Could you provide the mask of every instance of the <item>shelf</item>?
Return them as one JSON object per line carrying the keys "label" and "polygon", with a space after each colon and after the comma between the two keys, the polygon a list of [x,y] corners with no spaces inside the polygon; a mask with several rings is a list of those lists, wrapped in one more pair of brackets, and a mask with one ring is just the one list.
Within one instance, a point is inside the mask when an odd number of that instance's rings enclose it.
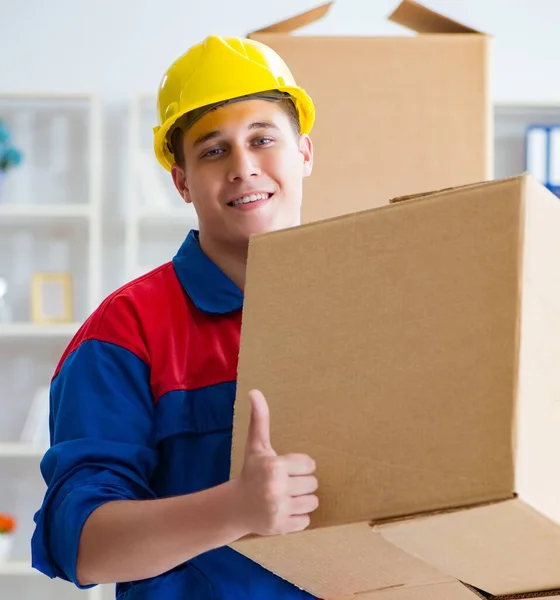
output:
{"label": "shelf", "polygon": [[17,442],[0,442],[0,458],[42,458],[47,449],[46,447],[34,445],[29,443]]}
{"label": "shelf", "polygon": [[28,323],[0,323],[0,338],[16,339],[17,338],[33,338],[46,339],[53,338],[69,338],[74,335],[82,323],[71,323],[55,325]]}
{"label": "shelf", "polygon": [[187,223],[193,226],[197,225],[197,217],[193,210],[186,207],[180,207],[168,209],[155,209],[151,208],[138,210],[134,213],[137,220],[143,224],[148,224],[145,222],[150,222],[155,224],[183,226]]}
{"label": "shelf", "polygon": [[[114,596],[96,588],[80,593],[60,580],[51,581],[30,565],[29,542],[33,525],[32,517],[40,505],[46,485],[41,475],[40,463],[48,449],[48,433],[43,429],[28,441],[19,440],[35,401],[46,409],[43,390],[51,380],[64,349],[82,325],[81,321],[103,301],[105,227],[114,223],[103,219],[103,156],[106,130],[100,97],[89,93],[0,92],[2,115],[13,137],[14,146],[23,153],[23,165],[7,178],[0,203],[0,252],[2,259],[0,275],[9,282],[7,300],[11,322],[0,321],[0,355],[3,359],[0,374],[5,393],[0,405],[0,501],[0,508],[13,513],[23,529],[17,531],[12,552],[0,566],[0,599],[25,598],[104,600]],[[65,272],[71,275],[72,323],[33,323],[31,307],[33,274]],[[46,313],[59,297],[49,286],[43,298]],[[120,240],[109,238],[109,255],[120,251]],[[38,420],[45,415],[37,412]]]}
{"label": "shelf", "polygon": [[32,568],[30,563],[23,560],[15,560],[13,561],[9,560],[4,563],[0,563],[0,576],[5,576],[9,575],[16,576],[27,576],[40,575],[40,572]]}
{"label": "shelf", "polygon": [[54,220],[67,219],[88,219],[92,214],[92,210],[90,204],[58,204],[44,205],[27,203],[15,204],[9,204],[5,203],[0,205],[0,223],[6,224],[6,220],[19,223],[21,222],[28,223],[31,221],[49,222]]}
{"label": "shelf", "polygon": [[510,108],[522,108],[531,110],[550,109],[560,109],[560,102],[556,101],[549,101],[545,100],[541,101],[498,101],[493,104],[493,109],[498,111],[503,108],[509,109]]}
{"label": "shelf", "polygon": [[28,100],[40,102],[41,104],[45,101],[73,101],[77,100],[86,101],[91,101],[92,95],[87,93],[77,92],[52,92],[44,90],[28,91],[23,90],[17,91],[2,91],[0,94],[0,101],[7,100]]}

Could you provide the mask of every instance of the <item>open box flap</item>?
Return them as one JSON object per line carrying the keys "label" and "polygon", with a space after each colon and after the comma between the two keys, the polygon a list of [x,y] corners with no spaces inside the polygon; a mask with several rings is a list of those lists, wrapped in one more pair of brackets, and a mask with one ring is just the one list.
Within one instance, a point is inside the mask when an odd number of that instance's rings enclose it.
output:
{"label": "open box flap", "polygon": [[327,14],[331,7],[333,2],[331,1],[303,13],[252,32],[247,35],[249,38],[254,35],[266,33],[290,33],[313,23],[321,19]]}
{"label": "open box flap", "polygon": [[454,34],[475,33],[480,34],[481,32],[464,25],[440,14],[412,0],[403,0],[399,5],[387,19],[420,34]]}

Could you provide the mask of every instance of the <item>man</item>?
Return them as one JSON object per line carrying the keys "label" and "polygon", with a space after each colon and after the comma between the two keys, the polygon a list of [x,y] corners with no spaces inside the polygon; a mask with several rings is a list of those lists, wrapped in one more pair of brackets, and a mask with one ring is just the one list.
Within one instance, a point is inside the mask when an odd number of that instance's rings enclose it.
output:
{"label": "man", "polygon": [[317,505],[314,461],[306,455],[276,456],[270,442],[267,404],[259,390],[251,392],[252,413],[244,469],[239,479],[229,480],[229,463],[243,294],[249,237],[256,234],[299,224],[303,178],[312,173],[313,151],[309,135],[314,119],[313,101],[295,83],[286,65],[270,48],[253,41],[211,36],[178,59],[167,71],[160,86],[158,102],[159,126],[154,129],[154,149],[160,164],[170,172],[177,189],[187,203],[193,203],[199,218],[199,231],[191,231],[173,260],[116,291],[92,314],[67,348],[54,374],[51,389],[51,446],[40,465],[48,489],[38,514],[32,543],[33,565],[47,575],[67,579],[82,587],[116,581],[118,597],[128,600],[310,598],[305,593],[232,550],[227,545],[249,534],[266,535],[293,532],[306,528]]}

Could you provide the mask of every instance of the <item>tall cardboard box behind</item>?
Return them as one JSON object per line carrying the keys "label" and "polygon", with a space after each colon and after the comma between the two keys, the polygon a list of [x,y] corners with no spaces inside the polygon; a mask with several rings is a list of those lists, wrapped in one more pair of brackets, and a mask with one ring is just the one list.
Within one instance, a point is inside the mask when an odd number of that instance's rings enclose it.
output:
{"label": "tall cardboard box behind", "polygon": [[272,47],[286,60],[298,82],[311,96],[316,104],[317,120],[312,135],[315,147],[315,171],[305,184],[303,221],[308,222],[382,205],[393,197],[492,179],[492,122],[489,82],[489,37],[429,10],[409,0],[405,0],[390,16],[390,20],[418,33],[414,36],[392,37],[320,37],[292,35],[294,31],[323,17],[332,3],[253,33],[248,36]]}

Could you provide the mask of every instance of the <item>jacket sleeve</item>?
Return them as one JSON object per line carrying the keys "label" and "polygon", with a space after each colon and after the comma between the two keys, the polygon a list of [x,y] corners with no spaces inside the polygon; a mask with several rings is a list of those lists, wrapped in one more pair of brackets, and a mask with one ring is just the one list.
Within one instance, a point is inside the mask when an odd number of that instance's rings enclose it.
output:
{"label": "jacket sleeve", "polygon": [[79,541],[84,523],[95,509],[109,501],[149,499],[155,497],[148,484],[156,464],[156,451],[154,437],[154,405],[150,385],[150,370],[147,362],[123,345],[89,337],[77,345],[64,359],[52,381],[50,393],[50,424],[51,446],[41,461],[41,471],[47,487],[43,502],[34,519],[36,525],[31,544],[33,567],[49,576],[62,578],[82,587],[77,581],[76,570]]}

